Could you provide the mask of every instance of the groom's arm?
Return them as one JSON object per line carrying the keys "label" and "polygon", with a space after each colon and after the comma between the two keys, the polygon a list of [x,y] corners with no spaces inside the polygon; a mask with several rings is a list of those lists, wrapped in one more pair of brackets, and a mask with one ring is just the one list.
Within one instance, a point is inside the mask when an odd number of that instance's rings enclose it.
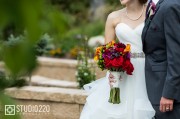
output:
{"label": "groom's arm", "polygon": [[166,42],[167,54],[167,73],[166,80],[165,82],[161,100],[160,101],[160,110],[161,112],[172,111],[173,109],[173,104],[175,99],[178,99],[178,95],[177,93],[180,88],[180,9],[180,5],[174,4],[175,5],[171,5],[166,11],[164,15],[164,30]]}
{"label": "groom's arm", "polygon": [[177,90],[179,90],[180,88],[180,5],[174,4],[174,5],[168,8],[166,13],[164,17],[164,23],[165,35],[167,50],[167,73],[166,80],[165,82],[162,96],[169,99],[177,99]]}

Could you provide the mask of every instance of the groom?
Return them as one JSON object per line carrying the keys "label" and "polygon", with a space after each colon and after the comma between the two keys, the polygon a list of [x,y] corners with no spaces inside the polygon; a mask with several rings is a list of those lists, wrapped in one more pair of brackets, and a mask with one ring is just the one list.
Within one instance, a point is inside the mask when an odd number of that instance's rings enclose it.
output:
{"label": "groom", "polygon": [[148,96],[156,112],[155,119],[180,119],[180,0],[152,0],[148,5],[147,9],[146,16],[145,26],[142,34],[143,50],[146,56],[145,59],[145,71],[146,81]]}

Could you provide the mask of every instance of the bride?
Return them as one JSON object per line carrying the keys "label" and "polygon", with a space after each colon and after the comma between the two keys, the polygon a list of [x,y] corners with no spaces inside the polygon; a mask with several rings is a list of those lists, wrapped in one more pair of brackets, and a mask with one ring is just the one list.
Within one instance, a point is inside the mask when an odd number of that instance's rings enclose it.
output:
{"label": "bride", "polygon": [[97,80],[91,83],[84,86],[84,89],[89,92],[89,96],[87,97],[87,101],[83,109],[81,114],[80,119],[152,119],[155,114],[155,112],[148,98],[146,89],[145,78],[144,68],[145,64],[144,54],[142,52],[142,45],[141,36],[144,25],[146,5],[147,0],[120,0],[121,4],[126,6],[124,9],[112,12],[108,17],[106,22],[105,35],[105,42],[107,43],[114,39],[118,38],[119,41],[125,44],[131,44],[131,61],[134,66],[134,70],[133,75],[128,75],[124,74],[122,77],[123,80],[120,81],[120,92],[121,104],[112,104],[108,102],[110,90],[110,85],[113,80],[113,77],[108,71],[105,77]]}

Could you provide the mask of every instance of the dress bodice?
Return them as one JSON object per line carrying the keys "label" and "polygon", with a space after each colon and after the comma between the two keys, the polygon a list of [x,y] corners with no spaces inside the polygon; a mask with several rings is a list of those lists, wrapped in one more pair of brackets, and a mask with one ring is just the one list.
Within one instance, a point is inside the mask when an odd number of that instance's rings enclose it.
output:
{"label": "dress bodice", "polygon": [[144,25],[144,23],[139,24],[138,26],[134,28],[134,29],[127,25],[128,24],[123,23],[119,23],[115,28],[116,35],[120,42],[124,43],[125,44],[130,44],[131,46],[131,51],[132,53],[137,52],[142,52],[142,41],[141,36]]}

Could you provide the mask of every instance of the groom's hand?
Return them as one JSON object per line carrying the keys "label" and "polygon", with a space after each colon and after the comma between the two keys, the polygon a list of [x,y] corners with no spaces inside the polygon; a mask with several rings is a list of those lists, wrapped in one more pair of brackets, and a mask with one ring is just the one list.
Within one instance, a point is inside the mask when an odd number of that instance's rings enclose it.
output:
{"label": "groom's hand", "polygon": [[160,101],[160,110],[161,112],[165,112],[172,111],[173,110],[173,106],[174,100],[165,98],[166,97],[162,97]]}

